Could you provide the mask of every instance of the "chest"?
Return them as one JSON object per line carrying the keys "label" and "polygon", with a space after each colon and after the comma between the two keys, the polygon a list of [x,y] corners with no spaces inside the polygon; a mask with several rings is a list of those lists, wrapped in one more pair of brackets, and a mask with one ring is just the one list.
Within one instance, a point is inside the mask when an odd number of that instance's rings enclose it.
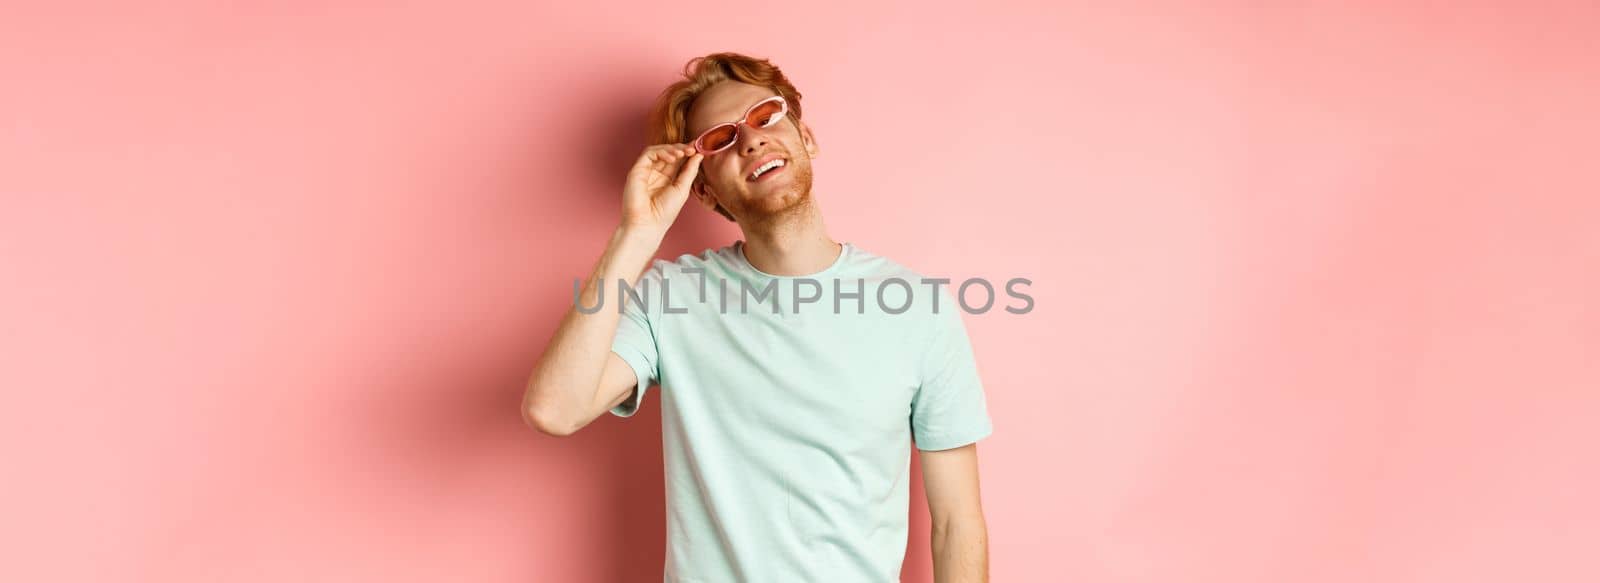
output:
{"label": "chest", "polygon": [[748,311],[723,314],[681,314],[664,316],[657,330],[663,395],[685,414],[713,416],[802,432],[875,430],[889,432],[904,429],[917,386],[925,338],[917,337],[918,324],[908,315],[834,313],[826,306],[796,314]]}

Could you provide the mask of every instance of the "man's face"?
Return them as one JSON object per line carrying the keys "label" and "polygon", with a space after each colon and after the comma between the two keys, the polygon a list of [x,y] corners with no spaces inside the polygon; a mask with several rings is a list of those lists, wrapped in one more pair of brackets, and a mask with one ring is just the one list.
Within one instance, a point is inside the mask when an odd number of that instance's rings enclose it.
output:
{"label": "man's face", "polygon": [[[808,127],[794,119],[791,112],[783,121],[766,128],[754,128],[742,123],[736,142],[726,149],[706,157],[702,162],[696,196],[709,210],[719,203],[741,222],[775,216],[801,206],[809,200],[812,183],[811,158],[818,152]],[[698,97],[687,116],[687,134],[691,140],[715,125],[739,120],[752,105],[777,93],[767,88],[734,81],[724,81],[711,87]],[[783,166],[764,173],[753,180],[750,175],[759,167],[773,158],[783,159]]]}

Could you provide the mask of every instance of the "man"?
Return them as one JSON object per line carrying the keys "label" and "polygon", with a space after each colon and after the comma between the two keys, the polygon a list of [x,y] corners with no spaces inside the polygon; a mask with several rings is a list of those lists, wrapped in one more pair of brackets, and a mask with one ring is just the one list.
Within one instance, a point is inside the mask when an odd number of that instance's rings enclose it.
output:
{"label": "man", "polygon": [[[668,512],[665,582],[897,582],[906,546],[910,449],[915,440],[932,521],[932,557],[938,583],[987,581],[987,533],[979,496],[976,442],[993,432],[971,348],[953,294],[892,261],[829,237],[812,191],[812,159],[820,153],[810,127],[801,121],[800,94],[772,63],[733,53],[718,53],[688,61],[684,78],[663,91],[652,117],[652,140],[627,175],[621,222],[530,377],[523,405],[525,421],[546,434],[568,436],[607,411],[624,418],[634,414],[651,384],[660,385]],[[652,260],[665,233],[689,197],[739,225],[744,239],[674,261]]]}

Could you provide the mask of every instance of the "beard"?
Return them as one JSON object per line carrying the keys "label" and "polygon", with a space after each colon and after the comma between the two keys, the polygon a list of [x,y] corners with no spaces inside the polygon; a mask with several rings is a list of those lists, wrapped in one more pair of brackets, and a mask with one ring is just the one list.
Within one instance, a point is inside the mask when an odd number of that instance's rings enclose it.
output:
{"label": "beard", "polygon": [[737,202],[734,208],[730,208],[730,212],[743,221],[759,223],[768,222],[801,211],[811,203],[811,194],[813,179],[812,169],[808,160],[801,163],[791,163],[787,169],[791,175],[787,177],[779,177],[786,179],[786,183],[777,186],[765,194],[753,194]]}

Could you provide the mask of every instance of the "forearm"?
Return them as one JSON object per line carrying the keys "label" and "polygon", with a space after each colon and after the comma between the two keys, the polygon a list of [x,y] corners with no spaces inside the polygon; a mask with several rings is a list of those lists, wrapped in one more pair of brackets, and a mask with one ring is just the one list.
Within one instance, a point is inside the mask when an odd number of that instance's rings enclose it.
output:
{"label": "forearm", "polygon": [[931,540],[935,583],[988,583],[987,536],[985,523],[981,515],[958,520],[950,520],[933,526]]}
{"label": "forearm", "polygon": [[617,306],[606,306],[587,314],[579,311],[579,306],[601,306],[601,292],[614,297],[620,280],[634,284],[657,251],[663,235],[659,231],[651,229],[619,227],[614,232],[604,252],[580,288],[575,304],[568,309],[528,381],[524,398],[524,415],[556,420],[553,425],[570,424],[590,413],[595,404],[601,376],[621,316]]}

